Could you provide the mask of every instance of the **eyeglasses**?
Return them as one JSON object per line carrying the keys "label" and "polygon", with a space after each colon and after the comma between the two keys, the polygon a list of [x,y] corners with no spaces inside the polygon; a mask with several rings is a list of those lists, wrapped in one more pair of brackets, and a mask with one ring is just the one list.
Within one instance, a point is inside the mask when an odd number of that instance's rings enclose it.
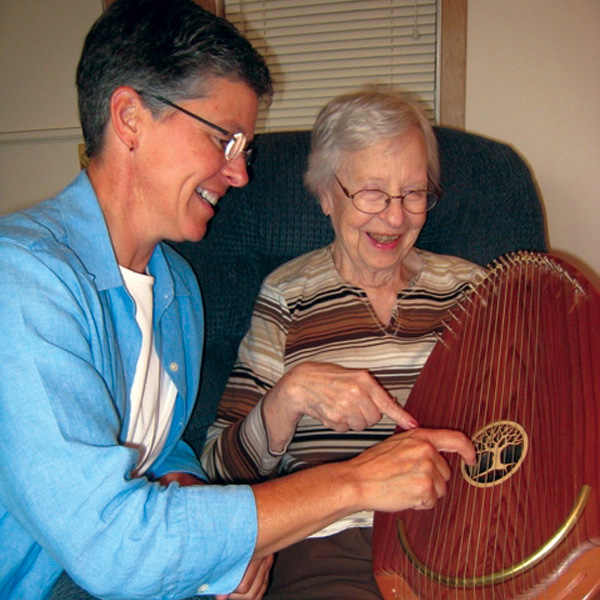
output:
{"label": "eyeglasses", "polygon": [[351,195],[334,173],[335,178],[345,195],[351,200],[354,207],[361,212],[368,214],[377,214],[385,210],[393,199],[399,199],[404,209],[411,214],[422,214],[427,212],[433,208],[439,200],[440,194],[429,190],[413,190],[397,196],[392,196],[381,190],[375,189],[369,190],[365,188]]}
{"label": "eyeglasses", "polygon": [[241,155],[244,157],[247,165],[251,163],[251,157],[253,149],[250,147],[246,148],[247,139],[245,134],[242,132],[231,133],[225,129],[209,121],[178,105],[164,97],[152,94],[152,97],[161,102],[184,113],[185,114],[199,121],[205,125],[215,130],[228,138],[228,141],[223,140],[223,151],[227,161],[231,161]]}

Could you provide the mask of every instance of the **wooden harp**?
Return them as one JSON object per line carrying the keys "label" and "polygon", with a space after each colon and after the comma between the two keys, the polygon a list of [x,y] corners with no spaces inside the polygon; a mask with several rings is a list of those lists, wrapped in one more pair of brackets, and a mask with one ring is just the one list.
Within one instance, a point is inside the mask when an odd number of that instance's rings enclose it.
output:
{"label": "wooden harp", "polygon": [[572,265],[546,254],[520,252],[498,259],[444,322],[445,327],[408,400],[407,408],[424,427],[460,429],[472,438],[477,451],[477,465],[470,469],[456,456],[447,456],[452,472],[447,493],[432,510],[375,515],[373,538],[373,569],[385,600],[509,600],[524,599],[599,600],[600,588],[600,294]]}

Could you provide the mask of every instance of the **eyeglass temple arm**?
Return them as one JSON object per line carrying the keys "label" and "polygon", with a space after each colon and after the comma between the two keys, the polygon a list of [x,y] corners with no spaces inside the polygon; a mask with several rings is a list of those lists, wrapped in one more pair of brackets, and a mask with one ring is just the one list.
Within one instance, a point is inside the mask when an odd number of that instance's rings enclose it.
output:
{"label": "eyeglass temple arm", "polygon": [[164,97],[157,95],[153,95],[153,97],[167,105],[180,111],[197,120],[219,132],[228,137],[232,137],[230,132],[210,122],[180,106],[176,104]]}

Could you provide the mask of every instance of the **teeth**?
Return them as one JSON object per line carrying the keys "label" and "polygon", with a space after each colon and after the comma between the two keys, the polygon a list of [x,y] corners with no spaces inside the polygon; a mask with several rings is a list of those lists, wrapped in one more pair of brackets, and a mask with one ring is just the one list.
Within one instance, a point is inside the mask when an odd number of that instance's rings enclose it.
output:
{"label": "teeth", "polygon": [[384,235],[371,233],[370,236],[371,237],[377,241],[383,243],[388,243],[396,240],[399,237],[396,235]]}
{"label": "teeth", "polygon": [[211,192],[201,187],[197,187],[196,191],[200,196],[204,198],[207,202],[215,207],[219,200],[219,196],[213,192]]}

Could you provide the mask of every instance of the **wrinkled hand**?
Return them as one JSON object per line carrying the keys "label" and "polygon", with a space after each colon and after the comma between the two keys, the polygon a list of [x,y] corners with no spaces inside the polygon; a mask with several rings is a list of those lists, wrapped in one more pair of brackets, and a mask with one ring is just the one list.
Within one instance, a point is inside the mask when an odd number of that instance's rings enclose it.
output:
{"label": "wrinkled hand", "polygon": [[375,510],[390,512],[412,509],[432,509],[438,499],[445,495],[448,481],[451,475],[450,468],[440,452],[450,452],[457,453],[470,465],[475,464],[475,450],[469,439],[459,431],[415,429],[410,431],[397,434],[365,451],[347,463],[353,471],[353,475],[357,477],[363,500],[361,504]]}
{"label": "wrinkled hand", "polygon": [[260,600],[263,596],[268,586],[270,569],[273,563],[273,555],[269,555],[263,558],[255,559],[250,562],[240,583],[233,593],[226,595],[216,595],[215,600]]}
{"label": "wrinkled hand", "polygon": [[398,404],[367,370],[359,369],[349,369],[330,363],[307,362],[298,365],[286,373],[264,398],[263,407],[271,442],[271,447],[275,450],[281,450],[293,434],[297,423],[304,414],[317,420],[327,427],[337,432],[360,431],[379,422],[384,414],[404,429],[418,427],[415,419],[402,408]]}

